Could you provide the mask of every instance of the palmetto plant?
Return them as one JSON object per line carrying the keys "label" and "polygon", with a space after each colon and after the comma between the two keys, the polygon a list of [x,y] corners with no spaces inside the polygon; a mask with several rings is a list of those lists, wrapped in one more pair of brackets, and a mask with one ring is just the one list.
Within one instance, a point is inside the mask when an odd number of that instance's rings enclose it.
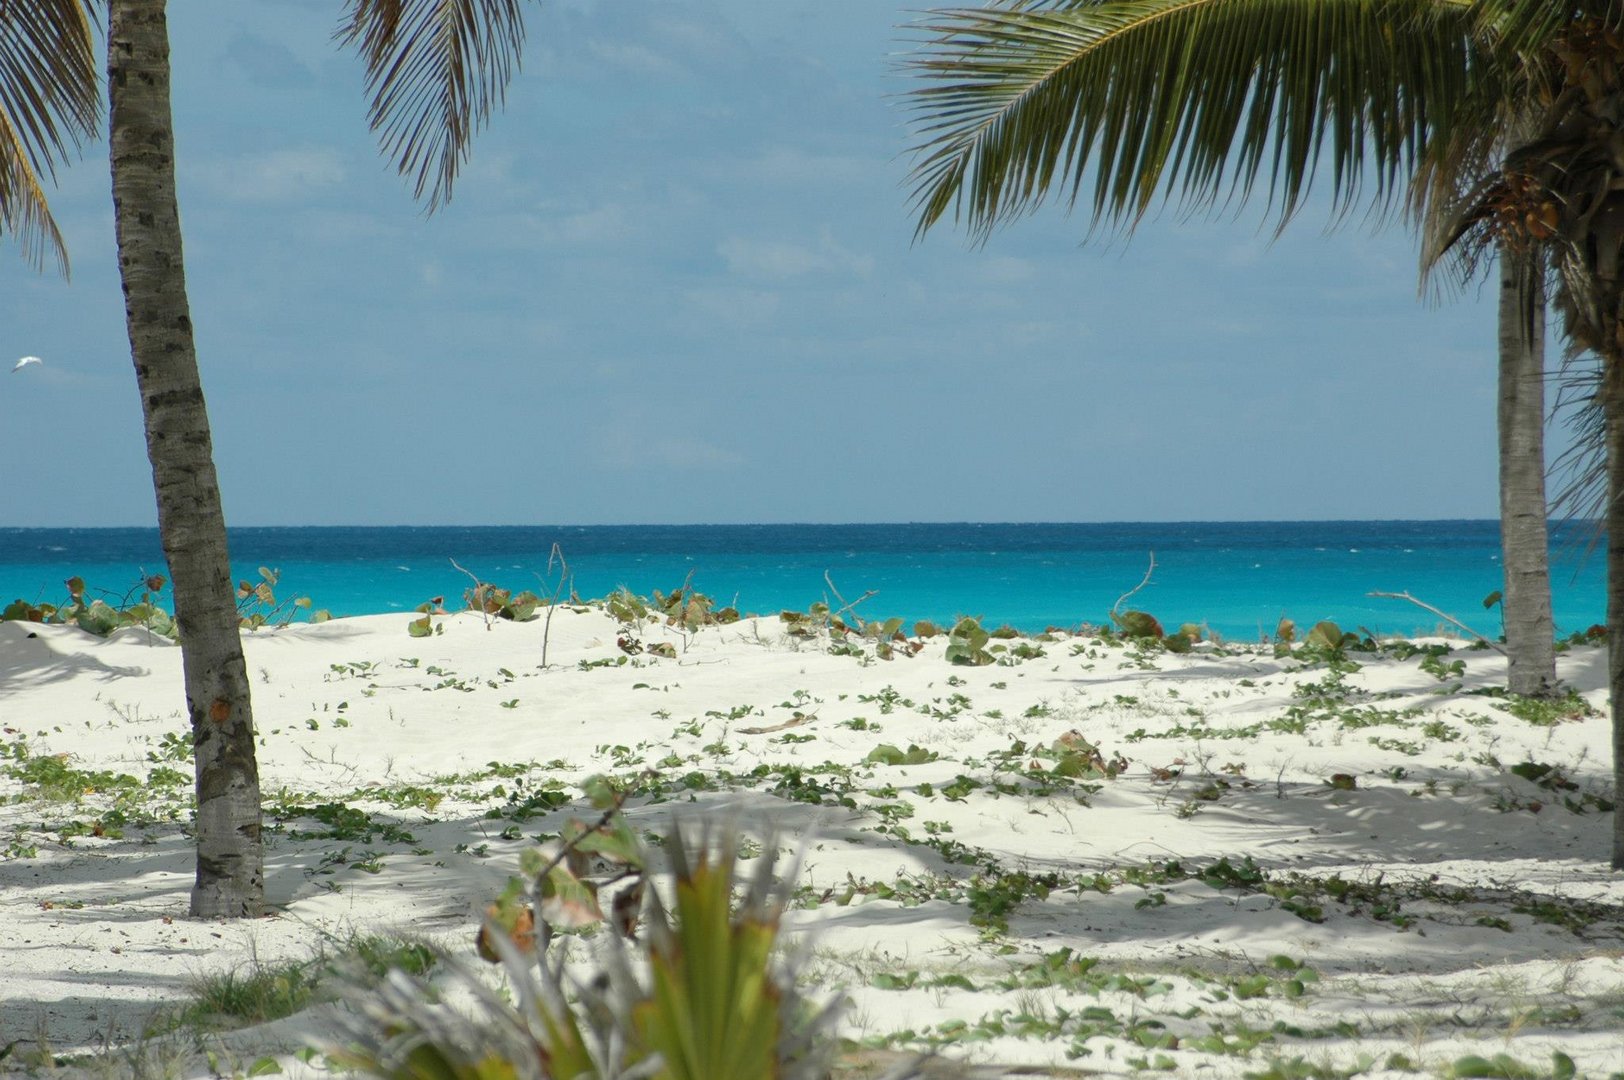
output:
{"label": "palmetto plant", "polygon": [[[815,1006],[796,989],[794,968],[778,955],[780,921],[794,887],[794,868],[784,866],[771,837],[747,874],[740,862],[734,827],[707,828],[688,838],[673,824],[659,848],[669,862],[668,902],[657,886],[642,887],[649,855],[618,819],[599,830],[576,830],[570,855],[538,866],[524,898],[533,914],[515,933],[512,918],[489,921],[480,940],[499,961],[511,998],[493,990],[479,974],[456,962],[445,963],[466,1005],[449,1005],[450,989],[394,972],[323,1047],[338,1064],[394,1080],[475,1080],[656,1078],[665,1080],[815,1080],[828,1074],[837,1044],[832,1029],[842,1003],[838,998]],[[608,859],[611,878],[635,880],[628,893],[641,899],[637,913],[618,904],[606,927],[587,944],[592,950],[591,977],[573,977],[566,964],[567,947],[545,948],[550,921],[583,922],[583,913],[597,912],[597,896],[576,854]]]}
{"label": "palmetto plant", "polygon": [[[1534,348],[1540,286],[1549,285],[1569,349],[1597,356],[1593,443],[1606,449],[1610,640],[1624,640],[1624,153],[1624,3],[1619,0],[1005,0],[985,8],[939,11],[919,25],[925,40],[909,65],[922,82],[911,94],[918,133],[914,196],[921,232],[951,214],[979,238],[1054,192],[1070,204],[1085,203],[1098,227],[1131,230],[1159,200],[1200,212],[1262,197],[1280,226],[1292,217],[1315,182],[1326,188],[1339,215],[1362,205],[1379,214],[1409,207],[1424,226],[1424,269],[1448,260],[1470,274],[1482,252],[1502,255],[1503,342]],[[1624,789],[1624,648],[1615,648],[1610,667],[1616,783]],[[1623,814],[1615,822],[1612,863],[1624,869]],[[1543,524],[1542,504],[1522,514]],[[1543,553],[1543,534],[1522,546]]]}

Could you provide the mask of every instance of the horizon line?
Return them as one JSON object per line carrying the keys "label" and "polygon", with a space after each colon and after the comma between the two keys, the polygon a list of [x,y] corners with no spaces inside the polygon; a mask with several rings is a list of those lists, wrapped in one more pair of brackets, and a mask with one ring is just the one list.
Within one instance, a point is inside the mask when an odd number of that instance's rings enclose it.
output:
{"label": "horizon line", "polygon": [[[1498,516],[1417,518],[1392,517],[1374,518],[1254,518],[1232,519],[1209,518],[1076,520],[944,520],[750,521],[530,523],[524,522],[470,523],[346,523],[334,522],[297,524],[227,523],[227,529],[579,529],[643,528],[773,528],[1062,526],[1160,525],[1165,526],[1204,525],[1363,524],[1499,523]],[[79,525],[75,524],[19,525],[0,524],[0,531],[76,531],[159,530],[155,523]],[[1596,518],[1554,517],[1546,519],[1552,524],[1593,524]]]}

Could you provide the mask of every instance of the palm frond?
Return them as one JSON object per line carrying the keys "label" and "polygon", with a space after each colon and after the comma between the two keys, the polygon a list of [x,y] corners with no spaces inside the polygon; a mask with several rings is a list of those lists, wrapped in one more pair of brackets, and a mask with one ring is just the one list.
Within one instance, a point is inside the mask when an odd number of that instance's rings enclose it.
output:
{"label": "palm frond", "polygon": [[1550,502],[1550,515],[1556,519],[1584,523],[1589,527],[1572,532],[1570,542],[1583,544],[1587,556],[1602,536],[1608,501],[1608,490],[1605,417],[1600,396],[1602,369],[1599,361],[1591,353],[1568,357],[1556,377],[1556,391],[1551,412],[1552,420],[1563,424],[1569,431],[1570,444],[1552,461],[1549,472],[1555,493]]}
{"label": "palm frond", "polygon": [[88,0],[10,0],[0,18],[0,231],[15,236],[28,263],[42,270],[48,259],[66,276],[69,266],[65,244],[48,206],[44,185],[55,178],[56,167],[98,132],[100,112],[99,72],[94,37],[94,24]]}
{"label": "palm frond", "polygon": [[1324,169],[1339,213],[1366,199],[1380,212],[1395,205],[1435,128],[1470,90],[1471,19],[1464,5],[1432,0],[1008,0],[990,8],[935,11],[913,29],[923,40],[904,68],[923,83],[908,94],[916,131],[913,199],[921,234],[951,210],[976,236],[1035,207],[1054,187],[1071,207],[1086,196],[1097,221],[1132,229],[1159,197],[1177,202],[1183,212],[1210,211],[1224,201],[1240,205],[1262,187],[1270,214],[1283,226]]}
{"label": "palm frond", "polygon": [[459,168],[466,159],[472,138],[501,103],[520,58],[525,31],[518,0],[349,0],[346,17],[336,36],[343,45],[357,48],[366,65],[370,125],[401,174],[412,178],[415,198],[426,201],[430,213],[450,199]]}
{"label": "palm frond", "polygon": [[1594,20],[1616,31],[1624,28],[1624,10],[1613,0],[1473,0],[1476,16],[1483,28],[1498,38],[1506,49],[1525,56],[1541,51],[1554,37],[1581,20]]}

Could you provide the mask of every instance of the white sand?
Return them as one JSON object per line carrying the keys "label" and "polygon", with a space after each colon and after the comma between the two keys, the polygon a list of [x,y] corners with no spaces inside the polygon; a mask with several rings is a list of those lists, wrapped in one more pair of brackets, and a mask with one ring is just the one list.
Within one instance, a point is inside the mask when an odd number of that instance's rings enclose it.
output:
{"label": "white sand", "polygon": [[[817,830],[803,880],[822,901],[790,915],[817,948],[808,976],[853,995],[846,1033],[904,1049],[933,1032],[949,1056],[1126,1073],[1159,1057],[1180,1075],[1239,1076],[1278,1058],[1351,1069],[1369,1054],[1375,1076],[1394,1053],[1429,1073],[1466,1054],[1508,1054],[1544,1070],[1559,1049],[1592,1076],[1624,1068],[1624,877],[1606,869],[1610,814],[1566,810],[1561,800],[1610,794],[1603,652],[1579,647],[1560,656],[1560,675],[1598,709],[1593,717],[1536,727],[1472,691],[1504,684],[1504,659],[1454,643],[1465,673],[1441,682],[1411,659],[1370,658],[1318,707],[1296,690],[1329,674],[1256,648],[1148,654],[1079,637],[1040,643],[1045,655],[1010,666],[950,666],[942,637],[893,662],[828,654],[826,640],[793,640],[776,618],[705,629],[691,638],[650,626],[643,640],[673,642],[677,659],[640,656],[620,666],[581,666],[618,657],[616,623],[601,612],[559,611],[551,625],[547,669],[540,669],[543,626],[449,616],[440,635],[411,639],[405,615],[368,617],[246,634],[269,829],[276,807],[337,800],[412,833],[412,838],[291,838],[325,828],[306,815],[267,833],[267,896],[276,913],[255,922],[209,923],[186,918],[192,852],[177,823],[126,826],[122,839],[73,834],[113,805],[105,795],[46,803],[0,759],[0,955],[0,1045],[22,1040],[0,1072],[28,1059],[41,1033],[59,1055],[123,1043],[202,974],[305,955],[348,930],[399,929],[467,950],[479,911],[500,890],[529,839],[504,840],[500,810],[554,779],[578,800],[577,782],[594,773],[698,773],[718,788],[631,809],[636,823],[659,828],[673,811],[736,809],[751,829],[775,824],[788,842]],[[130,629],[102,641],[71,627],[0,624],[0,743],[82,768],[146,776],[165,756],[163,737],[184,732],[178,648]],[[1080,802],[1070,790],[1032,794],[1031,750],[1073,729],[1131,765]],[[945,860],[932,835],[1056,885],[1015,905],[1002,934],[973,925],[968,881],[979,869]],[[304,1068],[289,1056],[320,1017],[297,1018],[205,1040],[238,1068],[269,1052],[292,1074]],[[1238,867],[1249,856],[1275,886],[1271,893],[1190,879],[1122,883],[1120,874],[1173,858],[1192,871],[1223,858]],[[794,765],[858,807],[814,806],[772,790],[784,776],[744,776],[760,765]],[[1101,964],[1067,986],[1037,987],[1032,965],[1062,947]],[[1553,793],[1507,771],[1525,760],[1557,766],[1578,788]],[[933,750],[939,759],[916,765],[861,764],[879,743]],[[367,799],[412,784],[451,794],[430,810]],[[1334,899],[1316,885],[1292,899],[1291,875],[1380,887]],[[1309,964],[1321,977],[1288,997],[1274,955]],[[525,836],[559,828],[567,808],[515,823]],[[1285,905],[1320,907],[1321,922],[1303,920]],[[1236,982],[1263,970],[1272,977],[1237,994]],[[176,1065],[177,1075],[210,1075],[196,1059]],[[914,842],[878,831],[892,816]],[[814,765],[859,765],[847,779]],[[1331,785],[1334,773],[1355,777],[1353,791]],[[1144,1047],[1170,1031],[1178,1046]]]}

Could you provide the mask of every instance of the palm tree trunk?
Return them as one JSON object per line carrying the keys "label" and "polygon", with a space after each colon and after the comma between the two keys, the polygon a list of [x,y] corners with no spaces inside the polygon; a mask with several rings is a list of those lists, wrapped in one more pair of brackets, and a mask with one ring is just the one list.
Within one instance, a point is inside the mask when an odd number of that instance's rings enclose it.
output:
{"label": "palm tree trunk", "polygon": [[249,687],[234,600],[223,517],[185,287],[181,234],[175,190],[169,60],[165,0],[110,0],[108,34],[111,164],[116,229],[130,343],[143,409],[148,450],[156,492],[159,529],[171,576],[194,751],[197,792],[197,862],[190,914],[203,917],[255,917],[264,910],[260,804]]}
{"label": "palm tree trunk", "polygon": [[1500,245],[1498,436],[1502,564],[1504,579],[1502,605],[1509,662],[1508,689],[1515,694],[1538,697],[1553,694],[1557,686],[1550,585],[1544,446],[1544,373],[1545,305],[1542,267],[1538,259],[1519,254]]}
{"label": "palm tree trunk", "polygon": [[[1624,358],[1614,356],[1603,359],[1602,390],[1606,445],[1607,487],[1607,507],[1604,521],[1607,534],[1607,623],[1609,704],[1612,728],[1614,791],[1614,802],[1624,801],[1624,644],[1624,559]],[[1611,868],[1624,871],[1624,807],[1614,810]]]}

